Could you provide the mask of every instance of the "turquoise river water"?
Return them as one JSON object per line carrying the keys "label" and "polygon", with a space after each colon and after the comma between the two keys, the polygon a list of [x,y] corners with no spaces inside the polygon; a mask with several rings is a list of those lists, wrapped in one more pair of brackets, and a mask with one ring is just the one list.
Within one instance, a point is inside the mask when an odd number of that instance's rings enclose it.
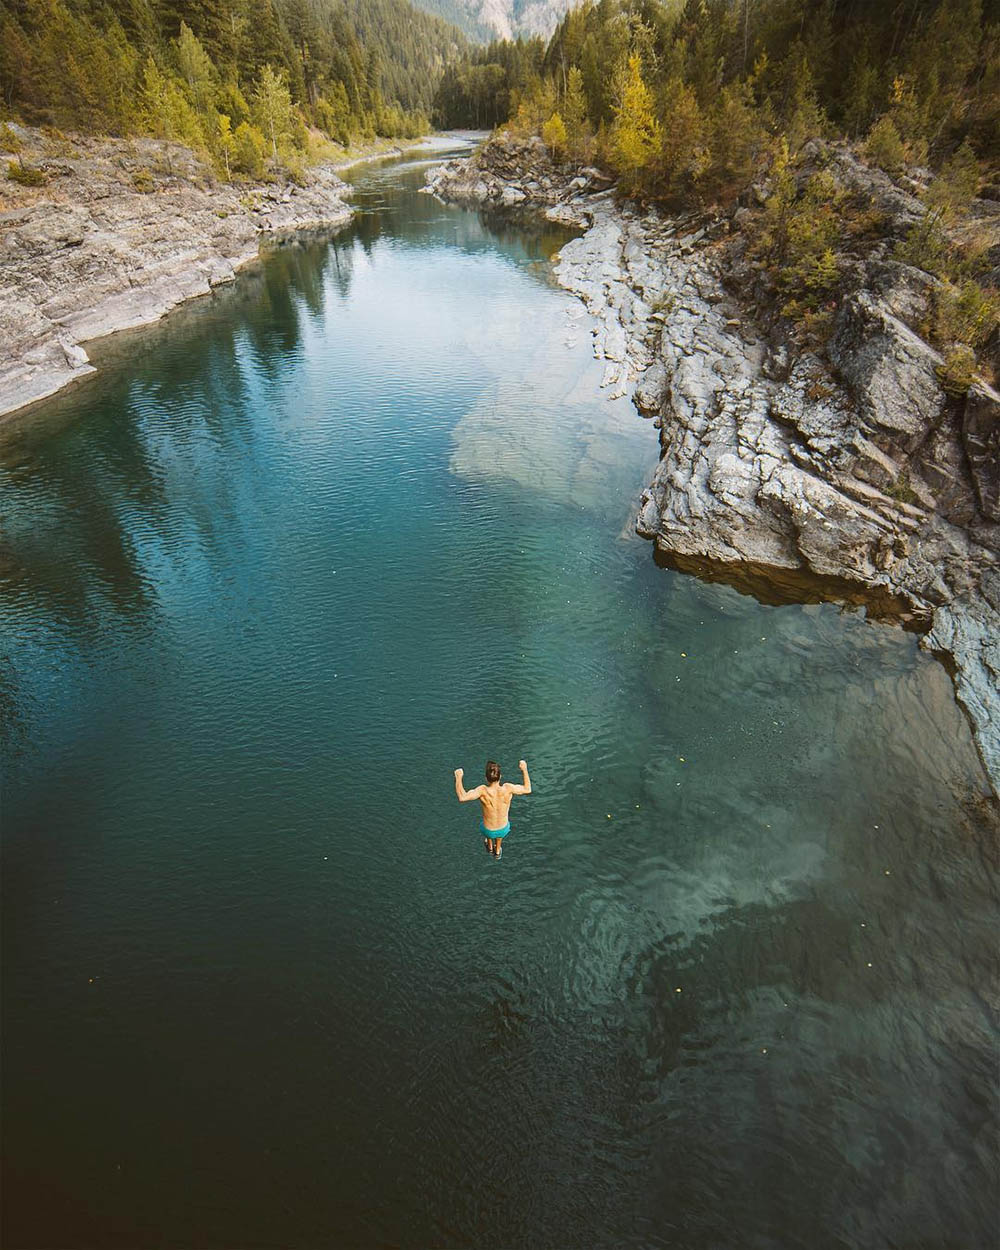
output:
{"label": "turquoise river water", "polygon": [[[631,528],[639,494],[656,461],[655,433],[626,402],[605,400],[582,307],[552,283],[549,260],[568,234],[496,222],[418,194],[426,159],[366,167],[355,176],[360,217],[341,233],[280,248],[228,290],[104,347],[99,377],[0,429],[0,714],[2,718],[4,1203],[7,1247],[775,1247],[987,1247],[995,1238],[998,870],[981,766],[946,672],[907,634],[829,605],[774,607],[660,568]],[[511,777],[526,757],[535,793],[515,800],[503,859],[485,854],[474,807],[455,801],[453,768],[475,785],[489,756]]]}

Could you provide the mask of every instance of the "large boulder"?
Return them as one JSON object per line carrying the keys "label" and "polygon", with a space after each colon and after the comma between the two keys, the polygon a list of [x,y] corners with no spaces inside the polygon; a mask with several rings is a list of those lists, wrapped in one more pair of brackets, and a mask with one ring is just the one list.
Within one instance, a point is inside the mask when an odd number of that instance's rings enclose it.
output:
{"label": "large boulder", "polygon": [[911,455],[922,444],[929,430],[941,421],[947,401],[935,370],[943,363],[942,356],[925,342],[871,292],[863,289],[845,299],[838,313],[834,335],[829,345],[830,359],[853,394],[861,420],[876,443],[891,454]]}

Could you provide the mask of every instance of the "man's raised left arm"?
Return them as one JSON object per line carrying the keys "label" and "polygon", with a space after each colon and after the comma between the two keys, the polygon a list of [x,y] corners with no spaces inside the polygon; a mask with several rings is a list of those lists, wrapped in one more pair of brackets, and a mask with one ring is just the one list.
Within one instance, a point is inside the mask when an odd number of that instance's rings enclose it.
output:
{"label": "man's raised left arm", "polygon": [[515,784],[510,784],[510,790],[512,794],[521,795],[526,795],[531,794],[532,789],[527,767],[526,763],[523,759],[519,761],[519,765],[522,775],[523,783],[519,785]]}

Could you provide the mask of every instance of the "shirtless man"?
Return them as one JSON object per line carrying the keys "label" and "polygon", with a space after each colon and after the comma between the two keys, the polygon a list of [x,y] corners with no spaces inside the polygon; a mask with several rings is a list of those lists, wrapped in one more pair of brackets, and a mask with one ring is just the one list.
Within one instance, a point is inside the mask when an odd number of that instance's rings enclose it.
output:
{"label": "shirtless man", "polygon": [[482,830],[485,844],[490,854],[499,859],[502,854],[502,838],[509,833],[509,809],[513,795],[526,795],[532,792],[526,763],[523,759],[518,762],[524,784],[500,783],[501,773],[498,764],[488,760],[485,770],[486,783],[466,792],[463,785],[463,769],[459,768],[454,771],[456,793],[460,803],[479,799],[482,809]]}

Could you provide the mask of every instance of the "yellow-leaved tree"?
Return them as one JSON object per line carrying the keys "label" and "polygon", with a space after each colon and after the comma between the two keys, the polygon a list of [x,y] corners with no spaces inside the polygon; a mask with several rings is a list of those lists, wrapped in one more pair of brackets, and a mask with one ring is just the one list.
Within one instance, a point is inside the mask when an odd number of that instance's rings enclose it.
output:
{"label": "yellow-leaved tree", "polygon": [[556,160],[565,155],[567,144],[567,129],[559,113],[555,111],[542,128],[542,139]]}
{"label": "yellow-leaved tree", "polygon": [[252,98],[254,120],[260,130],[271,141],[273,161],[277,164],[279,159],[279,148],[289,142],[293,129],[293,108],[284,70],[275,70],[270,64],[266,64],[261,71],[257,87]]}
{"label": "yellow-leaved tree", "polygon": [[645,171],[653,164],[659,153],[662,140],[662,129],[653,112],[653,97],[642,76],[641,58],[634,53],[620,69],[616,81],[614,119],[611,134],[612,158],[627,190],[637,190],[641,188]]}

